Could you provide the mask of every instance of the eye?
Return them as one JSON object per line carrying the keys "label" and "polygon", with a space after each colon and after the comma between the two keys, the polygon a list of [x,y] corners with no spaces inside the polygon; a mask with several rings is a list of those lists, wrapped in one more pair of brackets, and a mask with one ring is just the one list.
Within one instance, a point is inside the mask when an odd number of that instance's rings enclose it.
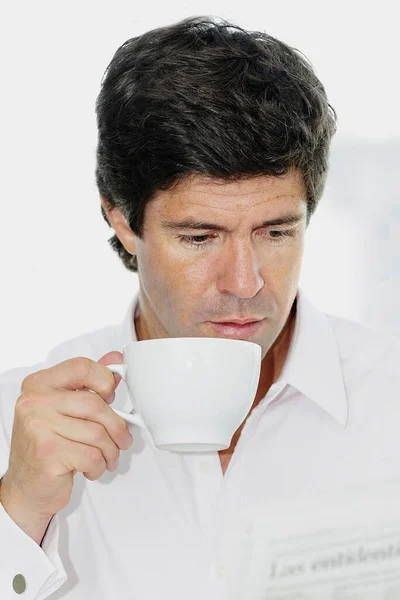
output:
{"label": "eye", "polygon": [[188,246],[197,247],[203,247],[211,243],[214,238],[213,238],[211,234],[203,234],[205,235],[189,236],[184,235],[182,236],[178,236],[178,239],[183,243]]}
{"label": "eye", "polygon": [[[180,242],[187,247],[190,247],[198,249],[206,247],[212,244],[218,234],[205,234],[201,235],[181,235],[177,236]],[[297,229],[291,229],[289,230],[273,230],[269,231],[265,230],[260,234],[262,238],[266,239],[266,241],[275,245],[283,243],[285,238],[296,236]]]}
{"label": "eye", "polygon": [[296,227],[295,229],[277,230],[266,231],[265,235],[262,234],[262,237],[266,237],[266,241],[276,245],[284,242],[285,238],[294,237],[298,231]]}
{"label": "eye", "polygon": [[272,230],[274,231],[270,231],[270,233],[271,237],[276,238],[288,236],[293,236],[295,231],[296,230]]}

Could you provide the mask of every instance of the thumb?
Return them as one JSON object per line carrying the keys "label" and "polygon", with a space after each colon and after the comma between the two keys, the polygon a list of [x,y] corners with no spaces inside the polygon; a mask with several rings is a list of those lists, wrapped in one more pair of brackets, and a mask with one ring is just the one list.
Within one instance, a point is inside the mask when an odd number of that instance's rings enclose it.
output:
{"label": "thumb", "polygon": [[[121,352],[117,351],[111,351],[101,357],[97,362],[103,366],[107,366],[113,364],[122,364],[123,360],[123,356]],[[114,373],[115,385],[115,389],[121,381],[121,376]],[[113,394],[112,402],[114,399],[116,394]]]}

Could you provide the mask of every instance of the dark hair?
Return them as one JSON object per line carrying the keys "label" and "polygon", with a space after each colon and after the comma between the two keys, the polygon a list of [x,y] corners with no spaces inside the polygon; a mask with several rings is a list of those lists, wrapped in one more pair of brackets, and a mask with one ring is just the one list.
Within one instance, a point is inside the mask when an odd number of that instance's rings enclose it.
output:
{"label": "dark hair", "polygon": [[[158,191],[169,189],[187,175],[200,174],[225,180],[231,180],[262,175],[282,176],[294,166],[302,172],[307,195],[307,225],[321,197],[326,181],[330,141],[336,130],[336,113],[327,100],[325,90],[307,59],[298,51],[266,33],[247,31],[224,20],[207,17],[192,17],[171,25],[155,29],[128,40],[117,50],[106,70],[96,104],[98,133],[96,181],[99,192],[112,207],[117,207],[122,211],[135,235],[142,238],[145,207]],[[109,241],[128,269],[137,271],[136,257],[129,255],[115,234]],[[109,222],[102,206],[103,217]]]}

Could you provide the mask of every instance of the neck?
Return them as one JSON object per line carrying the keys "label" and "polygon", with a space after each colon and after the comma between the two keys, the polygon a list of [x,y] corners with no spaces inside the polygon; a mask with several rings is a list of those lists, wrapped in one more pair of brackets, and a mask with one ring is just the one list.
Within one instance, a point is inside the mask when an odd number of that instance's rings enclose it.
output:
{"label": "neck", "polygon": [[293,336],[296,321],[297,309],[297,296],[294,301],[290,312],[286,322],[281,332],[262,361],[259,385],[253,406],[257,405],[266,394],[271,386],[278,380],[283,369]]}

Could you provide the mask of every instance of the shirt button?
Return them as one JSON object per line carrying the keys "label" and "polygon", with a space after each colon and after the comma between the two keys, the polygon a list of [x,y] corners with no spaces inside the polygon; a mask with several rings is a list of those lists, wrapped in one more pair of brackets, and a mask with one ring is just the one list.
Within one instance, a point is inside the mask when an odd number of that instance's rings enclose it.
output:
{"label": "shirt button", "polygon": [[27,587],[25,577],[21,574],[17,574],[14,578],[12,583],[14,591],[18,594],[21,594],[25,592]]}
{"label": "shirt button", "polygon": [[224,566],[222,565],[218,565],[216,570],[216,574],[218,579],[224,579],[226,575],[226,570]]}
{"label": "shirt button", "polygon": [[225,566],[220,564],[221,565],[213,565],[213,577],[214,579],[223,580],[226,576],[226,570]]}

